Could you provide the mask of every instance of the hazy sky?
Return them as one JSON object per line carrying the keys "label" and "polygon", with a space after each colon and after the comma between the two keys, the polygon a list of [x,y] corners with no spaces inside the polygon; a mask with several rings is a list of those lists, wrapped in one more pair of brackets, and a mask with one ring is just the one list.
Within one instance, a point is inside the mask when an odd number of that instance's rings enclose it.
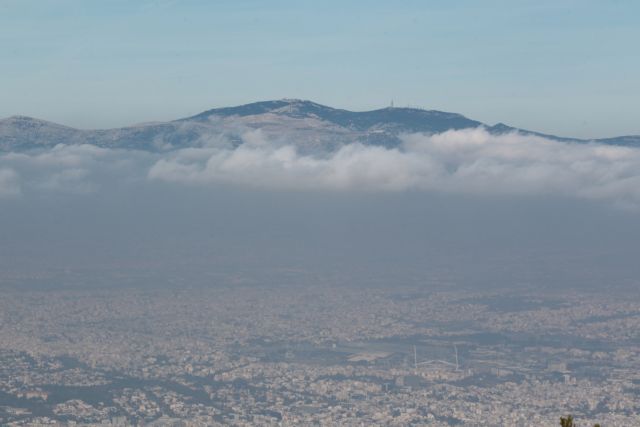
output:
{"label": "hazy sky", "polygon": [[548,0],[524,1],[304,1],[174,1],[0,0],[0,117],[25,114],[79,127],[108,127],[187,116],[209,108],[284,97],[304,98],[338,107],[360,110],[386,106],[392,98],[397,106],[411,105],[458,112],[490,124],[501,121],[512,125],[562,135],[593,137],[640,133],[637,102],[640,97],[640,55],[636,54],[640,31],[640,3],[634,1]]}

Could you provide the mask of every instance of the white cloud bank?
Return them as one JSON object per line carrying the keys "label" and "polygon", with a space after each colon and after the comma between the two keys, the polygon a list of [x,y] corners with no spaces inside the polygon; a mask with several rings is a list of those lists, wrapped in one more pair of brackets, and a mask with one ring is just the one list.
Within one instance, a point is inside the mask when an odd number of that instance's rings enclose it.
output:
{"label": "white cloud bank", "polygon": [[34,152],[7,153],[0,155],[0,198],[4,196],[12,197],[40,192],[49,193],[60,193],[83,194],[95,192],[104,186],[119,183],[144,180],[147,170],[154,160],[151,154],[137,151],[103,149],[90,145],[66,145],[60,144],[49,150]]}
{"label": "white cloud bank", "polygon": [[104,149],[86,145],[74,146],[60,145],[51,150],[37,153],[9,153],[0,155],[0,198],[35,191],[85,193],[99,190],[102,186],[130,182],[171,182],[186,185],[229,185],[271,189],[359,191],[399,191],[412,190],[461,194],[554,195],[601,200],[626,207],[640,208],[640,149],[592,144],[561,143],[538,137],[514,133],[496,136],[480,128],[442,133],[430,136],[418,134],[404,135],[402,146],[392,149],[351,143],[334,152],[314,155],[300,153],[293,144],[271,143],[257,131],[245,135],[244,143],[234,148],[231,144],[221,144],[216,147],[190,148],[155,154],[137,151]]}
{"label": "white cloud bank", "polygon": [[193,184],[229,183],[264,188],[313,190],[372,191],[390,191],[419,190],[467,194],[549,194],[612,201],[623,206],[640,207],[640,149],[592,144],[562,143],[535,136],[514,133],[496,136],[479,127],[471,130],[451,131],[429,136],[420,134],[405,135],[401,146],[396,149],[350,144],[333,153],[322,156],[300,155],[293,145],[275,145],[253,135],[250,141],[234,149],[221,149],[209,148],[180,150],[157,161],[149,171],[149,179]]}

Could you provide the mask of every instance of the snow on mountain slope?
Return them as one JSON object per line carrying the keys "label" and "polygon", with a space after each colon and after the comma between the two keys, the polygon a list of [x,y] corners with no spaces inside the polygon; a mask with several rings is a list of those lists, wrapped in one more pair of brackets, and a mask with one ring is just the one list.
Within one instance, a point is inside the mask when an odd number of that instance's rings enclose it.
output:
{"label": "snow on mountain slope", "polygon": [[[387,108],[363,112],[356,112],[328,107],[309,101],[293,99],[284,99],[209,110],[194,116],[169,122],[150,123],[114,129],[96,130],[82,130],[24,116],[15,116],[0,120],[0,151],[22,151],[50,147],[60,144],[90,144],[102,147],[162,151],[180,148],[240,143],[242,136],[257,131],[273,142],[293,143],[302,151],[331,150],[353,141],[368,145],[397,146],[400,142],[399,136],[408,133],[422,133],[431,134],[483,126],[490,132],[497,135],[512,132],[541,136],[553,140],[569,142],[590,142],[586,140],[559,137],[514,128],[500,123],[491,127],[454,113],[412,108]],[[593,141],[613,145],[640,146],[640,136],[624,136]]]}

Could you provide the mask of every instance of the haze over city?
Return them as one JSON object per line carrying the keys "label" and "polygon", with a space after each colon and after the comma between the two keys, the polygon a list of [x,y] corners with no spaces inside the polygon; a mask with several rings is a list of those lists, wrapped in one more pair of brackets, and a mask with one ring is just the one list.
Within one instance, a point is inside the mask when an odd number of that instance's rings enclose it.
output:
{"label": "haze over city", "polygon": [[640,123],[635,105],[640,93],[637,4],[631,1],[413,2],[347,2],[62,1],[0,0],[0,395],[0,425],[172,426],[247,425],[552,426],[620,426],[640,425],[640,264]]}

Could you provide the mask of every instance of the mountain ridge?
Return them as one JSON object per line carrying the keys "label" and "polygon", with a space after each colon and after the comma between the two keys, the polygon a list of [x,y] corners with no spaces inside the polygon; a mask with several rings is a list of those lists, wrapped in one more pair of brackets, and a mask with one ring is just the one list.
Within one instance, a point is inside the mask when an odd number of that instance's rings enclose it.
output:
{"label": "mountain ridge", "polygon": [[48,121],[20,115],[0,119],[0,151],[20,151],[51,147],[60,144],[89,144],[101,147],[149,150],[154,151],[209,145],[224,138],[235,143],[240,143],[242,133],[251,130],[261,130],[267,137],[277,140],[288,139],[297,143],[302,150],[334,149],[351,142],[392,147],[400,144],[400,135],[408,133],[440,133],[446,131],[481,127],[496,135],[514,132],[542,137],[557,141],[583,143],[593,142],[612,145],[640,147],[640,135],[628,135],[595,139],[586,139],[563,137],[517,128],[501,123],[490,125],[471,119],[457,113],[406,107],[390,107],[366,111],[353,111],[330,107],[307,100],[295,99],[282,99],[262,101],[235,106],[210,109],[195,115],[170,121],[145,123],[113,129],[79,129]]}

